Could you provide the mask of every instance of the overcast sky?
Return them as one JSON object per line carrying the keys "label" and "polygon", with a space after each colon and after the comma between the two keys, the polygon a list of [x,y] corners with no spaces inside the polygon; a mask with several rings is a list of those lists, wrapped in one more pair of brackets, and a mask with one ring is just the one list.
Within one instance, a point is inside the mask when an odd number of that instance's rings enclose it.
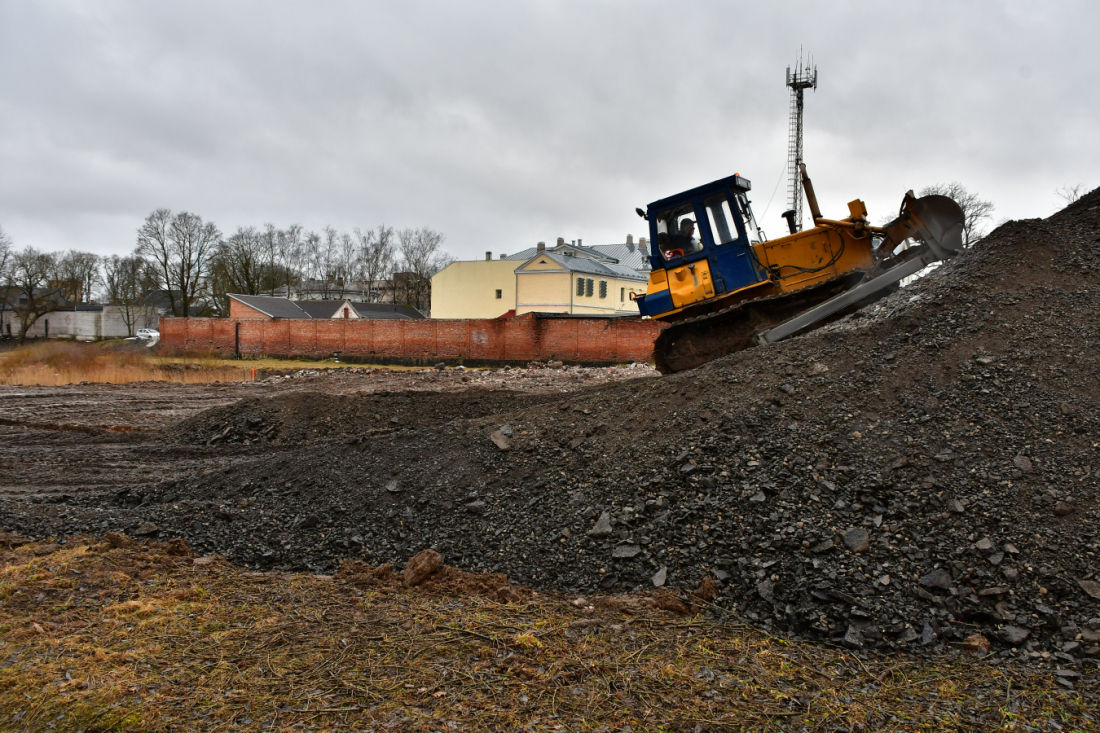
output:
{"label": "overcast sky", "polygon": [[752,181],[754,206],[766,233],[781,235],[789,98],[783,75],[803,47],[819,66],[819,86],[806,100],[806,160],[826,216],[844,217],[848,199],[864,198],[874,221],[896,210],[906,189],[957,180],[996,203],[995,219],[1047,216],[1059,207],[1056,187],[1100,183],[1100,93],[1096,90],[1098,2],[610,2],[354,2],[202,1],[84,2],[0,0],[0,224],[20,246],[126,254],[145,215],[159,207],[196,212],[230,234],[238,225],[427,226],[445,233],[448,252],[463,259],[522,249],[560,236],[599,245],[646,233],[633,208],[737,171]]}

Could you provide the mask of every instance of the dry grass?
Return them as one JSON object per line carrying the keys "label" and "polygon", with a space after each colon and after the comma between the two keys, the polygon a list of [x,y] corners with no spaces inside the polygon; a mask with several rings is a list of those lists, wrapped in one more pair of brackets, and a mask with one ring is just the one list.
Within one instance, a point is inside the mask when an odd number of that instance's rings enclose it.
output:
{"label": "dry grass", "polygon": [[387,594],[308,574],[249,574],[219,561],[198,565],[177,546],[73,542],[66,546],[28,544],[5,553],[0,585],[0,729],[30,731],[293,730],[482,731],[977,730],[1079,729],[1094,728],[1095,694],[1090,681],[1079,681],[1076,692],[1059,688],[1050,675],[956,655],[922,660],[910,656],[878,657],[779,641],[738,625],[682,617],[605,600],[590,612],[553,597],[506,605],[478,596],[444,596],[409,590]]}
{"label": "dry grass", "polygon": [[[124,383],[154,381],[185,383],[202,383],[252,380],[254,372],[258,380],[273,373],[285,373],[302,369],[319,370],[366,366],[332,359],[318,360],[264,358],[232,360],[211,354],[192,353],[165,355],[131,342],[84,343],[69,341],[50,341],[32,344],[0,352],[0,385],[25,386],[54,386],[87,382],[120,384]],[[398,371],[424,369],[420,367],[370,365],[371,368]]]}
{"label": "dry grass", "polygon": [[0,354],[0,384],[21,386],[74,384],[84,382],[123,383],[151,381],[163,381],[183,383],[200,383],[250,380],[252,368],[208,357],[194,357],[183,359],[166,359],[155,356],[146,349],[128,342],[124,346],[117,343],[88,344],[73,342],[52,341],[24,346]]}

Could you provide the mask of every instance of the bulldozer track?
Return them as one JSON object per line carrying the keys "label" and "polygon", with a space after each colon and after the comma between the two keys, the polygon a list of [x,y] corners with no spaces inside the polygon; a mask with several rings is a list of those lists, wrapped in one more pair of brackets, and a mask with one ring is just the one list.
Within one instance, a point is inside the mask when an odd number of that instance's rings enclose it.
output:
{"label": "bulldozer track", "polygon": [[807,289],[741,302],[721,310],[684,319],[663,330],[654,343],[654,360],[657,368],[663,375],[694,368],[712,360],[756,345],[754,336],[761,330],[778,324],[850,287],[865,275],[862,271],[832,278]]}

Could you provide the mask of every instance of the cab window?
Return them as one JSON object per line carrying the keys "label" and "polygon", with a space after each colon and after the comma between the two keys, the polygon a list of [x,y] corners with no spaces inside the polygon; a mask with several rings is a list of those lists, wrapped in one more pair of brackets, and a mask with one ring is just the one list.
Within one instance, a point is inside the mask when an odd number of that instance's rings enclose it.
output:
{"label": "cab window", "polygon": [[686,256],[701,251],[703,247],[699,235],[695,212],[691,204],[687,203],[658,213],[656,225],[658,250],[666,261]]}
{"label": "cab window", "polygon": [[717,193],[706,198],[703,202],[712,233],[714,244],[719,246],[738,241],[740,236],[729,200],[725,193]]}
{"label": "cab window", "polygon": [[750,203],[744,194],[737,194],[736,200],[746,232],[752,245],[760,244],[765,238],[756,223],[751,207]]}

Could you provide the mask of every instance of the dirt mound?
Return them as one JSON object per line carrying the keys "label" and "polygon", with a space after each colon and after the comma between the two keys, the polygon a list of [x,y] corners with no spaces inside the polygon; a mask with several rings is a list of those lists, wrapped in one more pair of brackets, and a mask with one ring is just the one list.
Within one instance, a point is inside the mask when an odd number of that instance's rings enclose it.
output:
{"label": "dirt mound", "polygon": [[460,393],[413,391],[392,393],[383,391],[366,394],[334,395],[311,391],[296,392],[275,399],[263,398],[246,399],[232,405],[203,412],[164,431],[166,441],[195,444],[240,443],[246,445],[263,442],[296,443],[320,439],[350,440],[437,425],[459,418],[480,417],[543,403],[553,399],[554,395],[473,389]]}
{"label": "dirt mound", "polygon": [[376,567],[358,560],[349,560],[342,563],[335,577],[357,587],[368,588],[384,592],[406,591],[435,596],[475,596],[488,598],[503,603],[519,602],[531,598],[532,592],[529,588],[513,585],[503,574],[471,573],[445,565],[434,572],[425,580],[410,589],[401,577],[388,564]]}
{"label": "dirt mound", "polygon": [[[74,498],[64,507],[66,528],[100,531],[159,526],[157,537],[183,536],[195,547],[255,567],[331,571],[348,558],[400,568],[414,553],[431,546],[451,565],[470,572],[500,573],[530,588],[619,593],[664,585],[674,595],[709,578],[717,593],[711,602],[769,629],[835,641],[851,647],[912,648],[959,642],[979,631],[1004,655],[1053,655],[1063,663],[1100,656],[1100,539],[1097,534],[1100,502],[1100,298],[1100,191],[1048,219],[1012,222],[914,285],[808,336],[732,355],[691,372],[615,384],[526,403],[505,394],[437,397],[396,394],[351,398],[303,397],[278,452],[142,487],[117,500]],[[5,504],[0,512],[0,526],[36,536],[60,525],[33,506]],[[236,413],[225,409],[180,427],[206,440]],[[239,414],[287,415],[277,399],[240,404]],[[403,406],[398,430],[372,434]]]}

